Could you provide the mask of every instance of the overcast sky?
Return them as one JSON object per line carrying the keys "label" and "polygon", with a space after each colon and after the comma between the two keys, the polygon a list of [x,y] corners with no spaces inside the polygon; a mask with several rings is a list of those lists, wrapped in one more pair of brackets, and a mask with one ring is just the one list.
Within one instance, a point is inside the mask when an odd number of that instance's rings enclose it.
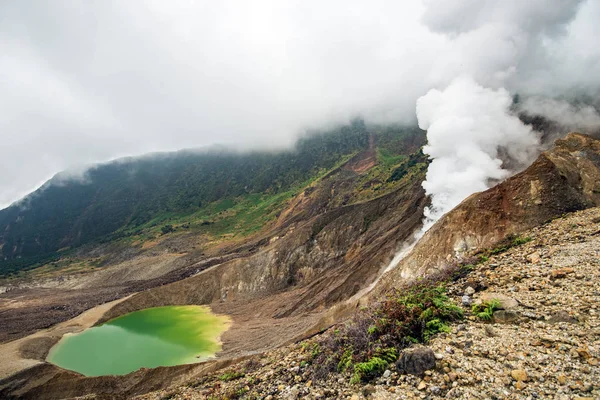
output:
{"label": "overcast sky", "polygon": [[[0,0],[0,209],[15,201],[61,170],[124,156],[224,143],[245,147],[278,147],[289,145],[302,129],[346,121],[357,114],[375,122],[415,122],[415,100],[434,87],[444,88],[457,75],[467,73],[486,86],[510,85],[515,89],[537,93],[563,93],[568,89],[597,90],[599,58],[597,25],[600,18],[600,1],[556,0],[549,2],[541,18],[556,20],[556,31],[542,31],[531,18],[519,20],[522,9],[541,4],[542,0],[492,2],[488,0],[416,1],[352,1],[108,1],[48,1]],[[495,29],[496,18],[509,18],[535,34],[523,38],[518,34]],[[532,47],[511,45],[520,40],[537,40],[547,51],[540,57]],[[511,80],[499,75],[497,66],[507,59],[501,73],[515,75]],[[511,54],[524,48],[527,54]],[[470,35],[475,28],[480,34]]]}

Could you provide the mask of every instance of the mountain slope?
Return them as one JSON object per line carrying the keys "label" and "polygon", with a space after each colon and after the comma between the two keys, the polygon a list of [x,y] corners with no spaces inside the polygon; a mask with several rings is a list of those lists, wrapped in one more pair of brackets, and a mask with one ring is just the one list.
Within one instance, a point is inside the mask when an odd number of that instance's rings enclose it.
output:
{"label": "mountain slope", "polygon": [[[418,130],[402,128],[368,128],[358,119],[350,125],[337,128],[300,139],[293,150],[269,153],[265,152],[244,153],[187,151],[122,160],[90,168],[81,180],[65,179],[59,174],[40,189],[19,203],[0,211],[0,274],[6,274],[29,266],[54,260],[70,249],[92,242],[113,242],[120,239],[145,241],[174,230],[177,224],[183,229],[199,233],[205,232],[230,233],[237,229],[256,230],[279,210],[281,204],[324,173],[359,152],[369,148],[369,136],[379,133],[385,150],[397,157],[395,136],[403,136],[417,148],[423,143],[423,135]],[[225,214],[260,205],[265,205],[253,215],[247,215],[244,221],[222,218]]]}
{"label": "mountain slope", "polygon": [[[231,398],[238,392],[242,399],[264,398],[351,399],[530,399],[534,398],[595,399],[600,395],[600,316],[596,307],[600,299],[600,267],[599,250],[600,207],[568,214],[545,225],[523,232],[531,241],[491,257],[465,276],[447,284],[446,289],[451,300],[462,308],[466,317],[451,324],[447,332],[436,336],[424,346],[418,345],[408,348],[405,354],[416,354],[407,364],[415,369],[408,373],[402,370],[403,363],[391,363],[366,382],[351,384],[353,368],[342,371],[336,370],[325,376],[314,374],[320,368],[314,359],[328,335],[334,337],[344,326],[335,326],[324,334],[226,366],[219,372],[208,371],[189,377],[166,388],[137,397],[146,400],[167,398],[180,399]],[[489,321],[478,318],[469,305],[461,305],[465,292],[471,301],[502,295],[512,303],[509,310],[497,310]],[[237,372],[239,377],[229,380],[220,379],[223,374]]]}
{"label": "mountain slope", "polygon": [[[374,281],[399,244],[418,227],[426,199],[421,184],[428,164],[417,146],[424,137],[384,129],[371,131],[369,147],[329,170],[282,203],[285,207],[274,220],[257,233],[239,238],[212,240],[195,250],[185,245],[203,239],[193,232],[176,231],[161,236],[158,243],[144,243],[125,250],[129,257],[124,261],[111,253],[111,261],[96,270],[77,276],[64,275],[55,280],[28,281],[0,295],[0,342],[0,357],[5,357],[0,374],[17,374],[0,382],[0,387],[13,388],[21,385],[22,398],[59,398],[95,392],[125,393],[130,390],[148,390],[158,383],[182,378],[206,365],[186,365],[174,367],[168,372],[161,369],[139,371],[127,377],[86,378],[43,362],[45,353],[60,336],[136,309],[171,304],[207,304],[217,313],[229,315],[233,322],[230,329],[222,336],[223,350],[218,357],[223,360],[277,347],[320,328],[321,319],[332,305],[339,304]],[[77,315],[91,308],[86,326]],[[115,250],[102,245],[87,254]],[[114,299],[122,299],[108,308],[98,305]]]}
{"label": "mountain slope", "polygon": [[567,213],[600,205],[600,141],[589,136],[577,133],[571,133],[563,139],[557,140],[553,148],[541,154],[529,168],[486,191],[472,195],[438,221],[423,237],[408,256],[382,280],[381,290],[397,285],[401,282],[431,273],[454,263],[463,255],[474,250],[488,247],[508,236],[539,225]]}
{"label": "mountain slope", "polygon": [[[64,285],[52,292],[55,298],[43,298],[33,289],[17,290],[1,295],[5,339],[31,332],[41,316],[52,315],[44,322],[50,327],[30,336],[0,345],[0,354],[15,374],[0,383],[2,394],[27,398],[58,398],[90,395],[109,396],[117,394],[127,397],[170,385],[193,383],[194,388],[183,389],[201,397],[214,392],[237,385],[221,385],[218,375],[206,378],[206,373],[225,367],[240,357],[245,358],[280,347],[313,334],[346,316],[359,305],[352,297],[374,282],[399,245],[419,227],[423,209],[427,201],[421,183],[427,165],[418,151],[387,164],[391,154],[373,153],[374,140],[370,146],[321,176],[290,199],[275,221],[258,234],[238,242],[217,243],[206,256],[192,253],[177,256],[179,266],[157,280],[142,278],[123,279],[123,272],[132,269],[123,263],[117,263],[77,281],[77,290],[65,291]],[[571,134],[539,158],[530,168],[488,191],[473,195],[439,221],[415,248],[415,254],[403,261],[416,263],[402,264],[381,280],[378,289],[394,286],[402,293],[409,278],[429,275],[455,262],[457,248],[462,257],[494,244],[508,234],[518,233],[567,212],[596,205],[600,149],[598,141],[583,135]],[[86,378],[43,362],[43,355],[63,333],[84,328],[73,320],[53,327],[70,316],[61,310],[68,295],[68,306],[75,305],[80,311],[98,304],[102,289],[123,300],[107,309],[91,323],[99,323],[137,309],[172,304],[207,304],[216,312],[232,317],[232,327],[222,336],[223,350],[215,362],[139,371],[124,377]],[[313,342],[271,353],[275,358],[285,351],[296,364],[293,371],[285,361],[262,360],[261,367],[272,368],[278,386],[272,386],[270,378],[256,388],[264,395],[305,394],[313,389],[321,390],[309,367],[312,359],[335,372],[338,360],[327,362],[328,355],[342,359],[347,349],[315,359],[319,352],[314,343],[324,344],[330,336],[317,336]],[[356,368],[367,368],[368,357],[380,358],[377,346],[396,337],[385,329],[403,328],[397,315],[387,319],[385,310],[375,307],[371,318],[377,319],[374,332],[368,319],[357,319],[357,324],[340,325],[328,334],[353,338],[361,339]],[[426,313],[411,301],[406,322],[415,329],[436,327],[438,333],[449,329],[442,320],[421,321],[424,316],[434,317],[439,310]],[[353,393],[347,385],[350,377],[342,370],[343,376],[333,374],[334,381],[326,383],[337,390],[328,394],[334,397]],[[427,387],[427,379],[402,378],[395,381],[395,390],[420,391]],[[395,305],[389,311],[403,313],[405,304],[393,298],[380,304]],[[517,285],[518,279],[496,284],[501,292]],[[595,241],[597,229],[588,223],[585,230],[589,240]],[[482,257],[480,263],[465,269],[465,273],[485,267],[489,261]],[[403,336],[394,346],[402,350],[409,340]],[[476,272],[464,279],[495,275],[487,269],[482,276]],[[258,382],[243,381],[242,394]],[[386,366],[390,367],[394,353],[385,352]],[[478,291],[490,283],[470,281]],[[432,302],[437,308],[449,306],[439,298]],[[452,389],[446,386],[435,390],[441,394]],[[32,296],[44,305],[31,306]],[[441,373],[435,376],[436,381],[446,379]],[[22,361],[27,361],[29,369],[22,369]],[[450,296],[459,293],[452,286]],[[464,313],[475,319],[467,307]],[[150,250],[160,253],[158,245]],[[426,337],[420,334],[410,340]]]}

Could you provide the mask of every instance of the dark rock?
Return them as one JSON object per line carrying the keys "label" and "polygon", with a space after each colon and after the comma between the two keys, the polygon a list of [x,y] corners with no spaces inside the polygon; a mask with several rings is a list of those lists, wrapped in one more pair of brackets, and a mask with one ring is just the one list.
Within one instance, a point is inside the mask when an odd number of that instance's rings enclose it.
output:
{"label": "dark rock", "polygon": [[548,322],[552,323],[556,323],[563,322],[574,324],[579,322],[575,317],[571,316],[568,312],[564,310],[560,310],[555,313],[549,318]]}
{"label": "dark rock", "polygon": [[436,360],[434,352],[431,349],[424,346],[418,346],[413,348],[412,348],[405,351],[401,354],[396,364],[397,371],[415,375],[421,375],[427,370],[434,368],[436,364]]}
{"label": "dark rock", "polygon": [[366,396],[367,397],[373,394],[376,390],[374,386],[370,384],[369,384],[365,386],[364,385],[363,391],[362,389],[364,396]]}
{"label": "dark rock", "polygon": [[519,316],[516,312],[507,310],[498,310],[500,311],[495,311],[493,314],[494,321],[499,323],[503,323],[507,324],[516,323],[519,321]]}

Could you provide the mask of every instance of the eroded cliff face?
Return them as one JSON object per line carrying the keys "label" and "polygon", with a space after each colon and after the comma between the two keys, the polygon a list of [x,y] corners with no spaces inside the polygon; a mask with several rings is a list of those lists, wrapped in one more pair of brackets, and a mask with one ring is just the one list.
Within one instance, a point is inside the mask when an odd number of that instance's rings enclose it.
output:
{"label": "eroded cliff face", "polygon": [[529,168],[486,191],[472,195],[438,221],[423,237],[408,256],[382,279],[379,292],[397,284],[401,281],[413,279],[441,269],[460,258],[468,252],[489,247],[510,234],[515,234],[539,225],[565,213],[600,205],[600,141],[589,136],[577,133],[571,133],[563,139],[556,140],[554,148],[541,154]]}
{"label": "eroded cliff face", "polygon": [[[274,318],[291,317],[322,309],[351,297],[377,278],[379,272],[393,254],[397,246],[418,228],[426,201],[420,178],[410,180],[391,193],[367,202],[334,208],[323,212],[305,221],[281,222],[286,228],[270,239],[270,243],[255,254],[229,261],[186,279],[137,294],[112,309],[102,318],[101,322],[138,309],[169,304],[216,304],[217,308],[228,309],[227,305],[273,297],[273,307],[261,310],[261,314]],[[334,189],[325,183],[306,196],[312,197],[305,212],[311,214],[311,209],[324,207],[328,202],[319,199]],[[287,292],[285,301],[278,301],[277,295]]]}

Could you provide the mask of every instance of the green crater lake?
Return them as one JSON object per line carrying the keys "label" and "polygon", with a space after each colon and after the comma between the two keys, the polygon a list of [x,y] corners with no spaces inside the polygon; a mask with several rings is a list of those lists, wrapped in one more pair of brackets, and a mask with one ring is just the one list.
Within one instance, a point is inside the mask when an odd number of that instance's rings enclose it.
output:
{"label": "green crater lake", "polygon": [[207,306],[168,306],[146,309],[125,315],[79,333],[65,335],[49,352],[47,361],[63,368],[75,371],[87,376],[116,375],[123,375],[144,367],[149,368],[194,363],[208,359],[221,349],[219,338],[229,325],[229,317],[214,315]]}

